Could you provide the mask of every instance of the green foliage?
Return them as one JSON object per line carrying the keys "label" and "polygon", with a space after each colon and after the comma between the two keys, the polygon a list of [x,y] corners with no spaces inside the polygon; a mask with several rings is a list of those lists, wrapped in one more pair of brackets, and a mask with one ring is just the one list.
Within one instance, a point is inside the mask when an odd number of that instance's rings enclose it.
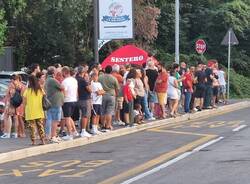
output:
{"label": "green foliage", "polygon": [[245,77],[242,75],[236,73],[235,71],[231,70],[230,77],[230,97],[233,98],[250,98],[250,78]]}
{"label": "green foliage", "polygon": [[7,23],[4,19],[4,11],[0,9],[0,54],[2,53],[3,49],[3,45],[6,38],[5,36],[6,30],[7,26],[6,28]]}
{"label": "green foliage", "polygon": [[81,62],[82,60],[89,61],[93,56],[91,48],[92,25],[89,20],[89,13],[91,10],[90,2],[77,0],[51,0],[35,1],[29,0],[27,3],[27,7],[23,15],[19,17],[17,28],[20,35],[18,42],[19,43],[18,48],[23,51],[17,53],[18,60],[23,65],[27,65],[33,62],[37,62],[46,66],[47,65],[59,62],[65,64],[74,65],[74,63]]}

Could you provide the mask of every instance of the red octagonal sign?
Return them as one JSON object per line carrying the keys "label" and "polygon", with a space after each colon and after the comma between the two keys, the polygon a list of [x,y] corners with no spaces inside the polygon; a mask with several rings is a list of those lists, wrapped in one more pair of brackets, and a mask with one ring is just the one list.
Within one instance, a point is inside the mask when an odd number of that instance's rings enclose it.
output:
{"label": "red octagonal sign", "polygon": [[200,39],[196,41],[195,48],[197,52],[197,53],[202,54],[206,51],[206,44],[204,40],[202,39]]}

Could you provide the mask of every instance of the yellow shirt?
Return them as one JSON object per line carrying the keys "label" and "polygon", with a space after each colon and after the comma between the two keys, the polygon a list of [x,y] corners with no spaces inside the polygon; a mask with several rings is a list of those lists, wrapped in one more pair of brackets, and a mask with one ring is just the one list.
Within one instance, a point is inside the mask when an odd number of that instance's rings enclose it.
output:
{"label": "yellow shirt", "polygon": [[38,91],[37,94],[31,89],[29,88],[24,91],[23,96],[26,100],[25,111],[25,120],[29,120],[42,119],[44,118],[44,112],[42,106],[42,102],[43,94],[41,90]]}

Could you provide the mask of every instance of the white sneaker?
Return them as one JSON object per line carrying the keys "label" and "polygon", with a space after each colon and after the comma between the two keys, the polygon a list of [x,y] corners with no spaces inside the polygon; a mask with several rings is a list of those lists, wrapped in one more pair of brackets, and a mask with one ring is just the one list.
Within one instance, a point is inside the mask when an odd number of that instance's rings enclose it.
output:
{"label": "white sneaker", "polygon": [[0,138],[5,139],[10,138],[10,134],[6,133],[4,133]]}
{"label": "white sneaker", "polygon": [[75,137],[78,137],[79,135],[79,133],[77,131],[73,133],[74,138]]}
{"label": "white sneaker", "polygon": [[157,119],[154,117],[150,117],[152,118],[149,118],[146,120],[153,121]]}
{"label": "white sneaker", "polygon": [[17,133],[12,133],[11,136],[13,138],[18,138],[18,137]]}
{"label": "white sneaker", "polygon": [[80,136],[83,137],[87,137],[88,138],[93,136],[86,131],[82,131],[84,132],[81,132]]}
{"label": "white sneaker", "polygon": [[50,140],[51,143],[59,143],[60,142],[56,137],[52,137]]}
{"label": "white sneaker", "polygon": [[118,125],[119,122],[117,121],[113,121],[112,124],[114,125]]}
{"label": "white sneaker", "polygon": [[57,137],[56,138],[58,142],[62,142],[63,141],[59,136]]}
{"label": "white sneaker", "polygon": [[124,126],[126,124],[124,122],[120,120],[119,122],[118,120],[117,124],[120,126]]}
{"label": "white sneaker", "polygon": [[98,130],[91,129],[90,132],[91,134],[96,135],[101,135],[103,133]]}
{"label": "white sneaker", "polygon": [[66,141],[71,140],[73,140],[73,136],[71,135],[67,135],[61,138]]}

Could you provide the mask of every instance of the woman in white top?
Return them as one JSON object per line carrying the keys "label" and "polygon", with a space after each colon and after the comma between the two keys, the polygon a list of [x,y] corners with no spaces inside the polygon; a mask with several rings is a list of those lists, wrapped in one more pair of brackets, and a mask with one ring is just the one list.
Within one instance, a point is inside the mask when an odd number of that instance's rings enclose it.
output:
{"label": "woman in white top", "polygon": [[173,113],[177,112],[178,104],[178,82],[176,78],[175,77],[175,72],[176,71],[172,70],[171,69],[170,74],[168,88],[167,93],[168,91],[169,105],[170,111],[170,115],[171,117],[175,117],[175,114]]}

